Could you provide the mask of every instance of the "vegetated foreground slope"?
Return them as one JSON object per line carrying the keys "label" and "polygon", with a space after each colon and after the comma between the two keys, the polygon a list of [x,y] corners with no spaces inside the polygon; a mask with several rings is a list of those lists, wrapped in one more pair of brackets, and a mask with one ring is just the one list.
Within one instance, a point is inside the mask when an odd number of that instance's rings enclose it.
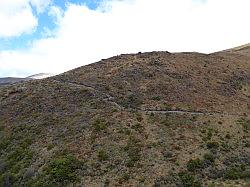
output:
{"label": "vegetated foreground slope", "polygon": [[246,186],[250,171],[249,144],[250,116],[250,59],[248,55],[229,51],[225,51],[212,54],[153,52],[117,56],[52,77],[41,80],[36,80],[0,88],[0,186],[70,186],[74,184],[80,186],[206,186],[210,185],[223,186],[230,184],[237,186]]}

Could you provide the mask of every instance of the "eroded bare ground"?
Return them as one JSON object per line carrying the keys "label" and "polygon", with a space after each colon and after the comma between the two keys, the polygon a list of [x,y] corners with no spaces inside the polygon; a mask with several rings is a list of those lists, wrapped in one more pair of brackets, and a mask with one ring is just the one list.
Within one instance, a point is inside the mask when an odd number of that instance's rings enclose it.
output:
{"label": "eroded bare ground", "polygon": [[0,87],[0,186],[155,186],[240,186],[249,185],[250,159],[249,139],[250,121],[250,62],[248,57],[242,54],[227,51],[209,55],[194,53],[171,54],[166,52],[154,52],[150,53],[118,56],[47,79],[27,82],[10,86]]}

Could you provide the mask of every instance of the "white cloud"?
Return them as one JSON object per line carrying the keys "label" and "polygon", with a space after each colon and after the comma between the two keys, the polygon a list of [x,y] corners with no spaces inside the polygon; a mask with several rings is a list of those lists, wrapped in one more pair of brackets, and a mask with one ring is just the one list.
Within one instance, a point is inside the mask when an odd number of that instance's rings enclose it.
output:
{"label": "white cloud", "polygon": [[0,52],[0,77],[1,71],[34,73],[45,72],[58,73],[105,58],[122,53],[129,53],[141,51],[165,50],[172,51],[188,51],[211,52],[243,44],[250,41],[250,25],[248,24],[250,16],[250,0],[208,0],[204,2],[200,0],[120,0],[110,0],[101,5],[98,10],[90,10],[85,6],[68,4],[67,10],[63,13],[55,9],[50,13],[59,18],[57,21],[58,27],[52,37],[41,39],[36,41],[32,44],[31,48],[25,51],[4,51]]}
{"label": "white cloud", "polygon": [[0,0],[0,38],[19,36],[24,33],[29,33],[33,31],[37,27],[38,23],[38,21],[35,15],[33,14],[31,5],[35,7],[38,13],[40,13],[45,10],[45,9],[51,2],[51,0]]}
{"label": "white cloud", "polygon": [[51,3],[52,0],[30,0],[30,3],[34,6],[35,6],[38,13],[40,13],[44,11],[46,7],[48,7]]}
{"label": "white cloud", "polygon": [[57,25],[59,22],[63,17],[63,13],[64,13],[62,9],[60,7],[56,6],[51,6],[49,10],[48,15],[54,18],[54,21]]}
{"label": "white cloud", "polygon": [[36,17],[32,14],[32,10],[28,2],[24,0],[0,0],[0,38],[3,37],[7,37],[18,36],[23,33],[27,33],[32,31],[37,25],[37,21]]}

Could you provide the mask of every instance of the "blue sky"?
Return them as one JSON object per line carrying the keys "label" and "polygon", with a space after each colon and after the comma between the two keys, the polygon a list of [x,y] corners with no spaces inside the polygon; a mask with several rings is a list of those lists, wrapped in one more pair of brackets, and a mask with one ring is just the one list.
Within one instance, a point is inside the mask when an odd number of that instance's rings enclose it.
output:
{"label": "blue sky", "polygon": [[131,53],[162,50],[161,51],[179,52],[184,51],[194,51],[208,53],[232,47],[250,42],[250,25],[248,24],[250,15],[249,9],[250,5],[250,0],[69,0],[65,1],[59,0],[1,0],[0,6],[0,77],[9,76],[17,76],[22,77],[38,73],[51,73],[58,74],[80,66],[95,62],[101,59],[106,58],[123,53]]}
{"label": "blue sky", "polygon": [[[36,9],[33,5],[32,7],[31,5],[33,13],[37,16],[38,20],[38,25],[34,32],[27,34],[22,34],[21,36],[17,37],[4,38],[0,38],[0,50],[20,49],[24,49],[29,47],[31,43],[32,40],[35,40],[43,37],[44,35],[44,28],[48,28],[48,29],[52,30],[56,28],[56,25],[52,17],[48,15],[48,8],[47,6],[45,11],[41,13],[37,13]],[[66,1],[58,0],[52,0],[54,1],[50,3],[61,8],[65,11],[68,3],[71,3],[79,5],[86,5],[91,9],[96,9],[101,0],[70,0]]]}

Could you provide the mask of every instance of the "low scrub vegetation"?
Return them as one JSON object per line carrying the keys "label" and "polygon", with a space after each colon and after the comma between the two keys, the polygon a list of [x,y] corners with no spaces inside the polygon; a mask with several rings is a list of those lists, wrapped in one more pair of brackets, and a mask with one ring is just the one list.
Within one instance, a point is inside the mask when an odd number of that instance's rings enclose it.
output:
{"label": "low scrub vegetation", "polygon": [[64,185],[70,182],[72,183],[76,182],[79,178],[78,177],[78,173],[77,171],[82,168],[82,163],[73,156],[71,155],[64,155],[66,156],[61,156],[52,160],[51,161],[48,166],[45,170],[46,176],[47,174],[49,178],[53,183],[57,184],[61,184]]}

